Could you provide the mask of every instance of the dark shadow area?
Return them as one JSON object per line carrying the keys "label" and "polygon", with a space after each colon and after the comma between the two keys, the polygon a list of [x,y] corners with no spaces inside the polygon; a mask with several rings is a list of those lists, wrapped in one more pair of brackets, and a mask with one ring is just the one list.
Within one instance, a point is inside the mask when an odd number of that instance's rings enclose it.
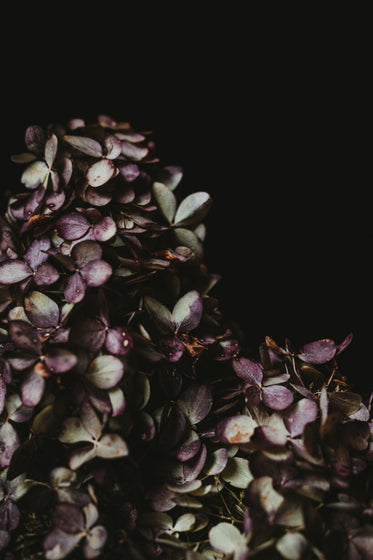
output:
{"label": "dark shadow area", "polygon": [[[32,61],[12,74],[7,88],[3,129],[6,134],[3,168],[7,170],[7,178],[2,187],[3,194],[17,186],[19,168],[9,162],[9,156],[24,150],[23,136],[29,124],[46,124],[81,117],[88,121],[94,120],[97,114],[105,113],[119,120],[128,120],[136,128],[153,131],[159,157],[166,164],[181,164],[184,169],[184,181],[179,194],[206,189],[215,200],[207,221],[206,260],[209,270],[221,274],[222,280],[214,290],[225,313],[239,323],[254,351],[267,334],[280,343],[288,336],[297,346],[318,338],[330,337],[339,342],[352,330],[354,341],[339,362],[356,389],[371,386],[370,343],[372,304],[370,263],[372,252],[371,223],[369,200],[368,162],[371,158],[370,145],[364,137],[371,128],[370,101],[372,92],[365,67],[367,58],[356,44],[354,51],[347,49],[316,52],[311,49],[284,51],[276,48],[233,56],[233,52],[217,52],[215,56],[188,54],[158,55],[148,54],[107,60],[104,54],[83,60],[73,59],[64,50],[42,77]],[[65,73],[58,74],[60,60],[68,60]],[[13,65],[9,59],[8,76]]]}

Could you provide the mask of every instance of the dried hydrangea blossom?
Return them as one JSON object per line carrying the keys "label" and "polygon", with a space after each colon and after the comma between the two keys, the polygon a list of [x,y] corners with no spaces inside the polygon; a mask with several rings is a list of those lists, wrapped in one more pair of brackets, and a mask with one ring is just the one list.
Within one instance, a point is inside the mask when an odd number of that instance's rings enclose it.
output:
{"label": "dried hydrangea blossom", "polygon": [[371,479],[373,457],[372,400],[353,392],[338,368],[337,357],[352,341],[351,333],[340,343],[324,338],[295,347],[287,338],[281,346],[268,336],[255,354],[249,352],[238,329],[223,315],[213,289],[220,276],[207,270],[204,260],[205,221],[213,203],[210,194],[197,190],[180,199],[176,190],[183,178],[182,168],[160,163],[151,134],[101,114],[93,124],[77,118],[65,124],[32,125],[25,132],[26,151],[11,158],[21,168],[20,181],[26,190],[10,197],[7,210],[0,223],[0,550],[12,558],[17,550],[25,557],[66,558],[209,560],[242,560],[250,558],[297,560],[366,559],[373,555],[373,499]]}

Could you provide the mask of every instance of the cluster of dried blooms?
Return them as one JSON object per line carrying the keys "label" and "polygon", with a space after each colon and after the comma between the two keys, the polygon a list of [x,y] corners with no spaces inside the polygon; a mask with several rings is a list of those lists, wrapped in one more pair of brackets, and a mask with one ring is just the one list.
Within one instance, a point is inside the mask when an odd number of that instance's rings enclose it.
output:
{"label": "cluster of dried blooms", "polygon": [[14,156],[12,161],[24,165],[20,180],[26,190],[11,197],[0,225],[0,549],[7,560],[46,558],[50,560],[87,558],[205,560],[219,559],[358,560],[373,558],[373,443],[372,400],[351,391],[338,369],[337,357],[351,342],[351,334],[340,343],[324,338],[295,349],[287,339],[282,347],[267,336],[255,356],[250,356],[239,334],[226,320],[211,292],[220,276],[209,273],[203,261],[204,221],[212,202],[206,192],[195,192],[180,201],[174,192],[183,177],[180,167],[161,165],[149,134],[102,115],[92,125],[78,118],[65,125],[30,126],[25,133],[27,152]]}

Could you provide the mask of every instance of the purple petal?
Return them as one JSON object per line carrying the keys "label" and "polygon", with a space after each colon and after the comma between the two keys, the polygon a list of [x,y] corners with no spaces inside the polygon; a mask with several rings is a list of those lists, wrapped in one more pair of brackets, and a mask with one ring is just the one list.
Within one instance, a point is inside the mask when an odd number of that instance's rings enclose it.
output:
{"label": "purple petal", "polygon": [[63,239],[68,240],[73,240],[81,238],[88,230],[90,228],[90,224],[88,220],[80,213],[76,212],[71,213],[63,216],[57,220],[56,225],[57,230],[59,234]]}
{"label": "purple petal", "polygon": [[109,280],[112,274],[112,269],[108,262],[99,259],[92,261],[88,262],[81,270],[81,274],[88,286],[97,287],[102,285]]}
{"label": "purple petal", "polygon": [[202,298],[198,291],[192,290],[187,293],[179,299],[173,309],[172,316],[176,329],[181,332],[188,332],[197,327],[201,319],[203,307]]}
{"label": "purple petal", "polygon": [[4,409],[5,402],[7,390],[5,381],[4,380],[2,374],[0,377],[0,415]]}
{"label": "purple petal", "polygon": [[76,547],[84,535],[83,533],[69,534],[55,527],[47,536],[44,540],[43,545],[46,560],[61,560],[68,556]]}
{"label": "purple petal", "polygon": [[178,406],[179,406],[192,425],[196,424],[205,418],[211,410],[213,399],[210,389],[205,385],[194,384],[182,392],[177,401]]}
{"label": "purple petal", "polygon": [[241,444],[249,442],[257,425],[255,421],[250,417],[246,415],[239,415],[237,416],[231,417],[221,420],[217,425],[216,430],[216,434],[219,440],[224,443],[230,443]]}
{"label": "purple petal", "polygon": [[2,507],[1,510],[0,528],[5,529],[12,531],[18,526],[20,519],[20,512],[16,504],[12,500],[8,500],[5,506]]}
{"label": "purple petal", "polygon": [[187,437],[178,447],[176,455],[179,460],[184,462],[189,460],[193,458],[197,454],[200,449],[201,445],[201,440],[198,434],[194,430],[190,430]]}
{"label": "purple petal", "polygon": [[11,285],[20,282],[24,280],[32,275],[32,271],[28,265],[24,262],[20,260],[17,259],[13,260],[7,260],[0,263],[0,284]]}
{"label": "purple petal", "polygon": [[139,168],[137,164],[129,163],[130,164],[122,165],[119,169],[120,173],[124,178],[127,182],[131,182],[138,178],[140,174],[140,172]]}
{"label": "purple petal", "polygon": [[34,153],[39,154],[43,154],[44,147],[46,140],[46,134],[44,130],[41,126],[37,125],[32,125],[27,128],[25,134],[25,143],[28,150]]}
{"label": "purple petal", "polygon": [[353,337],[353,333],[349,333],[342,342],[338,345],[337,346],[337,355],[338,355],[348,347],[352,341]]}
{"label": "purple petal", "polygon": [[9,328],[9,332],[11,339],[17,347],[24,351],[29,352],[34,356],[40,354],[41,350],[41,344],[36,328],[32,325],[25,321],[15,320],[10,322]]}
{"label": "purple petal", "polygon": [[286,431],[281,430],[276,428],[275,426],[263,425],[256,428],[252,440],[254,444],[259,446],[262,449],[270,449],[274,447],[281,447],[287,444],[287,436]]}
{"label": "purple petal", "polygon": [[61,208],[66,199],[66,195],[64,191],[60,191],[62,192],[52,192],[45,197],[44,203],[47,209],[49,209],[44,213],[49,214],[52,212],[56,211]]}
{"label": "purple petal", "polygon": [[51,245],[50,239],[45,236],[41,237],[41,238],[33,240],[28,249],[26,256],[26,260],[29,265],[34,271],[43,263],[48,259],[48,255],[47,251],[50,249]]}
{"label": "purple petal", "polygon": [[105,342],[105,346],[108,351],[113,354],[120,355],[126,355],[133,346],[133,342],[132,338],[128,332],[122,327],[115,327],[108,330]]}
{"label": "purple petal", "polygon": [[205,464],[207,456],[207,450],[206,445],[202,442],[199,452],[190,460],[183,463],[184,482],[190,482],[196,479],[202,470]]}
{"label": "purple petal", "polygon": [[159,349],[165,356],[169,362],[178,362],[185,351],[185,345],[175,336],[171,335],[167,336],[161,338],[158,343]]}
{"label": "purple petal", "polygon": [[45,185],[40,185],[28,198],[24,208],[24,214],[23,219],[28,220],[34,215],[38,213],[40,205],[44,198],[45,194]]}
{"label": "purple petal", "polygon": [[186,427],[186,420],[185,416],[178,406],[173,406],[170,408],[167,407],[163,410],[160,425],[159,438],[159,442],[162,448],[170,449],[179,444],[184,436]]}
{"label": "purple petal", "polygon": [[84,531],[85,527],[85,523],[84,516],[82,511],[79,507],[74,504],[65,502],[57,504],[52,514],[52,520],[56,528],[58,528],[62,531],[69,534]]}
{"label": "purple petal", "polygon": [[146,496],[150,504],[151,508],[155,511],[161,512],[168,511],[175,507],[177,503],[173,500],[175,493],[167,488],[164,484],[163,486],[159,487],[154,487],[150,490]]}
{"label": "purple petal", "polygon": [[52,265],[48,263],[45,263],[40,265],[34,275],[34,279],[35,283],[39,286],[48,286],[56,282],[59,278],[59,274],[56,268]]}
{"label": "purple petal", "polygon": [[31,291],[24,299],[24,306],[25,312],[28,318],[36,327],[43,328],[56,327],[59,323],[59,318],[60,314],[58,305],[55,301],[43,293],[38,291]]}
{"label": "purple petal", "polygon": [[50,345],[48,351],[45,355],[45,363],[48,369],[52,373],[64,373],[72,369],[76,365],[78,360],[76,355],[70,351],[64,348],[53,345]]}
{"label": "purple petal", "polygon": [[237,376],[244,380],[246,382],[253,385],[261,385],[263,378],[263,371],[262,366],[258,363],[243,357],[232,360],[232,365],[234,370]]}
{"label": "purple petal", "polygon": [[45,388],[46,383],[44,378],[33,370],[29,372],[23,380],[20,387],[20,391],[22,402],[26,407],[33,407],[37,405],[41,400],[43,396]]}
{"label": "purple petal", "polygon": [[115,172],[115,167],[111,160],[107,159],[103,159],[98,161],[91,165],[87,171],[86,175],[89,185],[93,187],[97,187],[101,186],[111,179]]}
{"label": "purple petal", "polygon": [[157,431],[154,420],[151,415],[146,412],[142,410],[138,412],[136,417],[135,428],[137,434],[138,434],[142,441],[151,441],[155,436]]}
{"label": "purple petal", "polygon": [[98,187],[94,187],[88,186],[85,191],[85,198],[88,203],[94,206],[98,206],[99,207],[107,205],[112,199],[111,191],[107,188],[107,184],[102,188]]}
{"label": "purple petal", "polygon": [[68,280],[64,292],[65,298],[68,303],[76,303],[80,302],[84,298],[86,287],[86,285],[79,273],[74,273]]}
{"label": "purple petal", "polygon": [[282,410],[288,407],[293,401],[294,397],[292,391],[280,385],[272,385],[267,387],[263,387],[262,392],[262,398],[265,405],[274,410]]}
{"label": "purple petal", "polygon": [[318,407],[315,401],[307,398],[303,398],[290,406],[285,412],[283,416],[286,427],[293,438],[303,433],[306,424],[315,420],[318,413]]}
{"label": "purple petal", "polygon": [[0,429],[0,466],[5,467],[9,466],[12,456],[15,450],[19,447],[20,443],[19,437],[16,431],[12,425],[8,422],[4,422]]}
{"label": "purple petal", "polygon": [[73,322],[70,333],[70,340],[87,350],[91,352],[96,352],[104,345],[106,333],[105,330],[105,325],[99,319],[91,317],[82,317],[82,318]]}
{"label": "purple petal", "polygon": [[103,143],[106,149],[106,157],[113,160],[117,158],[121,153],[122,147],[120,139],[117,136],[113,135],[109,135],[104,138],[104,139]]}
{"label": "purple petal", "polygon": [[315,364],[322,364],[327,362],[331,360],[335,355],[337,351],[337,347],[334,341],[330,339],[321,339],[314,342],[309,343],[303,346],[299,358],[304,361]]}
{"label": "purple petal", "polygon": [[262,388],[256,385],[251,385],[253,386],[248,386],[245,390],[246,401],[249,406],[257,406],[262,400]]}
{"label": "purple petal", "polygon": [[94,236],[97,241],[104,242],[110,240],[116,234],[117,228],[115,221],[110,217],[106,216],[93,226]]}
{"label": "purple petal", "polygon": [[84,267],[87,263],[94,260],[101,259],[102,255],[102,249],[100,245],[96,242],[92,240],[86,240],[79,243],[75,245],[71,251],[71,256],[78,266],[80,268]]}

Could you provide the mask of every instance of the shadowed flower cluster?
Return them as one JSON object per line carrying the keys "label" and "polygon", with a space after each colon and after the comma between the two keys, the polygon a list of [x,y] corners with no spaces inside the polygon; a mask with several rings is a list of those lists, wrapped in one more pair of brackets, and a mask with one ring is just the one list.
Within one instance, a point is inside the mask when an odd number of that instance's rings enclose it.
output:
{"label": "shadowed flower cluster", "polygon": [[268,336],[252,356],[238,329],[223,314],[212,291],[220,276],[209,272],[204,261],[205,221],[213,201],[207,192],[197,191],[180,200],[175,193],[184,173],[178,166],[164,166],[157,157],[150,133],[135,130],[131,125],[101,114],[93,125],[76,118],[65,125],[30,126],[25,133],[26,151],[11,158],[22,167],[19,179],[26,190],[11,196],[0,226],[0,550],[11,560],[42,557],[51,560],[100,557],[104,559],[243,560],[251,558],[296,560],[367,559],[373,555],[372,398],[354,393],[338,369],[337,358],[352,342],[352,334],[339,343],[329,339],[315,340],[297,348],[288,340],[281,346]]}

